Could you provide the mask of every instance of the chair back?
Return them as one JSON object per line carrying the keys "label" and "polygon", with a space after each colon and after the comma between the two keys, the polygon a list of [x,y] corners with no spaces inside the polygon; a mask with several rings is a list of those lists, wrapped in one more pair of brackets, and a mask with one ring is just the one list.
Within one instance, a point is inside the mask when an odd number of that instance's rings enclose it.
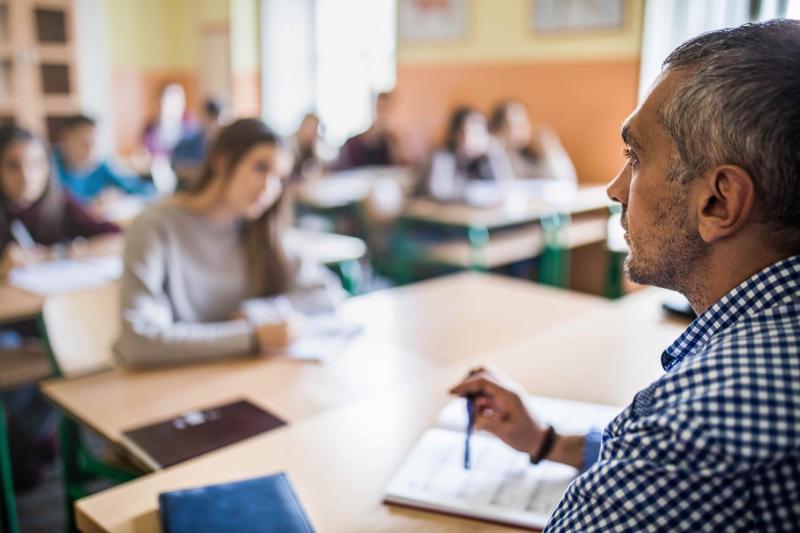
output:
{"label": "chair back", "polygon": [[49,349],[55,372],[62,377],[72,377],[97,372],[112,367],[114,360],[112,347],[118,336],[120,328],[119,307],[119,282],[114,282],[96,288],[48,296],[43,306],[42,315]]}

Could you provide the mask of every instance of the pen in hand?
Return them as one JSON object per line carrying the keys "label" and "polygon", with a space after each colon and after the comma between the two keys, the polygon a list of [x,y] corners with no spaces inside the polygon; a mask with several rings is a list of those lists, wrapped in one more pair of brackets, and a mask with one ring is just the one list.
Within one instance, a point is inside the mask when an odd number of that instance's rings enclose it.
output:
{"label": "pen in hand", "polygon": [[471,435],[473,431],[474,425],[475,401],[475,395],[468,395],[466,398],[466,403],[468,419],[466,430],[465,448],[464,455],[464,469],[469,470],[471,467],[471,453],[470,447]]}

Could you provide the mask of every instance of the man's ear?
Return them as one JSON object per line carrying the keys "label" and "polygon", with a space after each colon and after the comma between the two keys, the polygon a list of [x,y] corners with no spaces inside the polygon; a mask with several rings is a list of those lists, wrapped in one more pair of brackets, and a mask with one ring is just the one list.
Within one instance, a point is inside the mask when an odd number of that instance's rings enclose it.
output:
{"label": "man's ear", "polygon": [[698,228],[701,238],[706,242],[710,243],[733,235],[742,229],[752,218],[756,194],[753,180],[749,173],[741,167],[733,165],[722,165],[715,168],[699,179],[697,190]]}

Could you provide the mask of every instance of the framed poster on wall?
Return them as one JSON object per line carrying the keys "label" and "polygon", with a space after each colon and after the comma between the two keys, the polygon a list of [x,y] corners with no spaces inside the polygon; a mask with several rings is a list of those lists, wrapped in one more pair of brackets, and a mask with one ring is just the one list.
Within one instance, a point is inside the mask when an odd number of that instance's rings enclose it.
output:
{"label": "framed poster on wall", "polygon": [[624,0],[531,0],[531,29],[538,34],[553,34],[565,32],[601,31],[622,29],[624,21]]}
{"label": "framed poster on wall", "polygon": [[400,40],[408,42],[431,41],[454,41],[466,37],[468,25],[468,0],[398,0],[398,32]]}

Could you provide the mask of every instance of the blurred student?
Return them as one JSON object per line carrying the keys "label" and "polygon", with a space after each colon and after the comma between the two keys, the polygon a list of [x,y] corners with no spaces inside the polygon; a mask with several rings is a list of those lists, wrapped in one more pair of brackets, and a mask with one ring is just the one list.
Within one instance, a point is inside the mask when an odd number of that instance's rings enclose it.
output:
{"label": "blurred student", "polygon": [[492,142],[487,127],[487,121],[483,114],[472,108],[464,106],[454,111],[450,118],[444,147],[433,154],[429,167],[423,178],[422,185],[422,193],[441,202],[465,202],[471,204],[491,203],[498,200],[504,186],[512,177],[510,165],[506,156],[502,149]]}
{"label": "blurred student", "polygon": [[294,158],[294,165],[290,176],[292,181],[300,181],[307,178],[311,179],[320,177],[332,159],[331,149],[324,140],[322,136],[322,125],[318,116],[314,113],[309,113],[304,116],[295,134],[287,139],[287,147],[291,152]]}
{"label": "blurred student", "polygon": [[63,127],[61,141],[54,151],[56,166],[61,183],[80,203],[87,204],[96,200],[105,192],[114,190],[128,194],[151,196],[155,191],[152,182],[130,175],[126,176],[114,170],[107,160],[99,159],[96,148],[96,122],[86,115],[76,115],[66,119]]}
{"label": "blurred student", "polygon": [[13,267],[55,257],[70,252],[75,241],[99,235],[119,232],[119,228],[112,223],[98,219],[82,207],[53,177],[53,169],[47,147],[44,142],[26,130],[13,126],[0,127],[0,275],[4,275]]}
{"label": "blurred student", "polygon": [[181,183],[191,182],[198,177],[209,147],[223,125],[223,106],[221,101],[210,97],[203,104],[200,126],[186,133],[173,149],[171,157],[171,164]]}
{"label": "blurred student", "polygon": [[185,135],[191,132],[195,127],[186,117],[186,100],[184,88],[179,83],[170,83],[164,87],[160,94],[157,118],[146,125],[143,134],[143,144],[151,159],[159,157],[165,157],[169,159],[175,147]]}
{"label": "blurred student", "polygon": [[377,95],[374,111],[374,121],[368,130],[347,140],[340,150],[338,159],[334,165],[334,169],[341,170],[365,166],[378,166],[401,165],[404,161],[395,131],[393,97],[391,92],[382,92]]}
{"label": "blurred student", "polygon": [[517,100],[508,100],[497,105],[492,112],[490,122],[490,130],[506,151],[515,177],[525,179],[529,178],[559,180],[570,182],[576,182],[576,174],[572,161],[554,131],[544,125],[533,126],[528,111],[524,104]]}
{"label": "blurred student", "polygon": [[306,313],[332,310],[342,293],[335,277],[319,265],[288,256],[283,244],[284,214],[282,210],[284,187],[282,175],[289,167],[276,135],[259,119],[240,119],[221,130],[211,149],[202,172],[194,187],[152,206],[133,222],[127,233],[121,291],[122,307],[122,329],[116,348],[119,357],[128,365],[145,365],[218,359],[250,353],[257,354],[287,343],[291,337],[294,310]]}

